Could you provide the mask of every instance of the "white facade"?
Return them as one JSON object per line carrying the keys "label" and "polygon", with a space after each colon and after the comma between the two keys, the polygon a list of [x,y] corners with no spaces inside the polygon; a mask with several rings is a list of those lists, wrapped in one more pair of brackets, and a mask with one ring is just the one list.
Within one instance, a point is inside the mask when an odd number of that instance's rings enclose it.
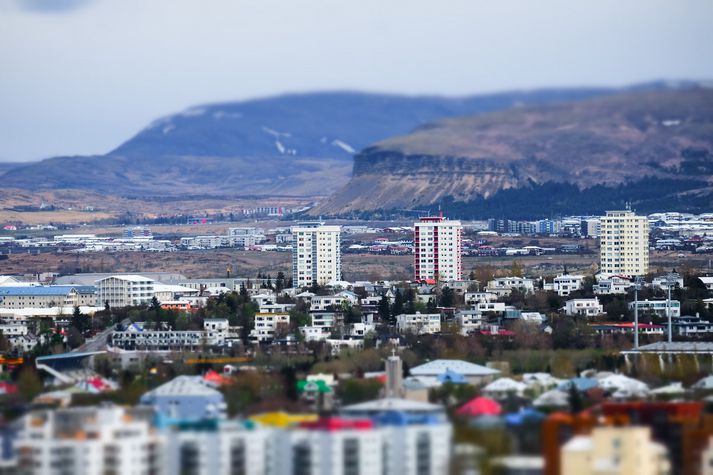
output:
{"label": "white facade", "polygon": [[414,224],[414,254],[415,280],[436,279],[446,281],[457,281],[462,279],[462,226],[460,221],[448,220],[440,217],[423,218]]}
{"label": "white facade", "polygon": [[491,293],[494,293],[500,296],[504,295],[508,295],[511,290],[518,290],[527,293],[534,292],[534,280],[527,278],[514,276],[516,277],[507,277],[497,278],[489,282],[488,282],[486,290]]}
{"label": "white facade", "polygon": [[596,296],[595,298],[572,299],[565,302],[565,314],[569,316],[585,316],[590,317],[599,315],[604,312],[603,307]]}
{"label": "white facade", "polygon": [[165,473],[170,474],[189,473],[199,475],[226,475],[237,473],[248,475],[262,475],[274,472],[275,432],[269,429],[259,428],[245,428],[244,423],[237,421],[220,421],[213,430],[198,430],[169,428],[164,432],[166,460]]}
{"label": "white facade", "polygon": [[341,280],[341,227],[319,223],[304,223],[292,228],[293,242],[293,286],[298,288],[311,286],[315,284],[323,286],[332,281]]}
{"label": "white facade", "polygon": [[143,473],[161,473],[163,465],[162,441],[150,424],[151,412],[114,407],[87,407],[30,413],[22,418],[15,448],[17,453],[19,473],[44,474],[72,473],[78,475],[86,474],[109,473],[129,475]]}
{"label": "white facade", "polygon": [[140,275],[116,275],[100,279],[97,283],[97,306],[103,306],[107,303],[112,308],[118,307],[135,306],[147,304],[151,301],[154,296],[154,280]]}
{"label": "white facade", "polygon": [[465,292],[465,303],[468,305],[479,303],[490,302],[497,300],[498,296],[494,293],[490,292]]}
{"label": "white facade", "polygon": [[398,330],[402,332],[409,332],[421,334],[437,333],[441,331],[441,319],[440,314],[422,314],[418,312],[414,314],[401,314],[396,317]]}
{"label": "white facade", "polygon": [[672,299],[667,305],[667,300],[640,300],[637,302],[629,302],[628,307],[632,312],[637,305],[640,314],[655,314],[662,317],[667,317],[669,310],[672,317],[677,317],[681,316],[680,305],[680,301]]}
{"label": "white facade", "polygon": [[643,216],[637,216],[631,211],[608,211],[606,215],[601,218],[601,233],[600,244],[601,250],[600,269],[603,276],[620,275],[628,277],[642,276],[648,273],[649,265],[649,223],[647,218]]}
{"label": "white facade", "polygon": [[289,328],[290,320],[290,315],[286,313],[257,313],[255,316],[255,324],[249,335],[250,340],[257,342],[272,341],[275,337],[276,330],[281,326],[285,327],[287,329]]}
{"label": "white facade", "polygon": [[613,276],[606,278],[601,278],[601,274],[599,274],[597,283],[594,284],[593,289],[593,293],[596,295],[621,295],[626,294],[631,286],[633,285],[631,280],[627,278],[618,276]]}
{"label": "white facade", "polygon": [[544,286],[544,290],[550,290],[555,292],[560,296],[567,296],[573,292],[581,289],[584,278],[582,275],[572,275],[566,274],[555,277],[552,283],[546,283]]}

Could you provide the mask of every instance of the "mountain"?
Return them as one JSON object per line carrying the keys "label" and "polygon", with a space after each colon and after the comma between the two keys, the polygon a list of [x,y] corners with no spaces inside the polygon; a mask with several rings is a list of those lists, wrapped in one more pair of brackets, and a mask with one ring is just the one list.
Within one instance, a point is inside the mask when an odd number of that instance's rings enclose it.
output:
{"label": "mountain", "polygon": [[673,209],[709,211],[713,208],[713,89],[701,87],[627,92],[583,101],[532,107],[523,107],[471,117],[447,119],[422,126],[411,134],[385,140],[365,149],[355,157],[352,180],[315,209],[314,213],[336,215],[418,208],[434,209],[439,205],[453,215],[464,217],[543,217],[558,213],[600,213],[608,208],[622,207],[628,200],[640,211]]}
{"label": "mountain", "polygon": [[375,142],[392,136],[407,134],[415,128],[442,118],[485,113],[519,106],[577,100],[613,93],[607,89],[587,88],[504,93],[461,98],[419,97],[345,92],[297,94],[255,100],[204,105],[156,120],[133,137],[106,155],[57,157],[13,168],[2,175],[3,182],[17,188],[37,190],[78,189],[123,196],[164,196],[187,195],[233,196],[262,195],[325,196],[346,184],[350,177],[354,153]]}

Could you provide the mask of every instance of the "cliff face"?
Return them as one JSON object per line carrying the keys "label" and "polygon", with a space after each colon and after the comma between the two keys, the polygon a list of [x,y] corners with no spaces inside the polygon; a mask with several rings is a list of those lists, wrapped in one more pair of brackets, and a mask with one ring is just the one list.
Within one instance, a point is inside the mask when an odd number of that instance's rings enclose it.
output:
{"label": "cliff face", "polygon": [[[506,192],[517,197],[512,204],[527,199],[527,193],[541,194],[543,187],[555,184],[572,187],[577,194],[596,189],[601,193],[601,206],[609,206],[607,194],[611,194],[646,206],[635,184],[645,180],[662,188],[661,192],[679,200],[683,194],[692,207],[710,206],[709,188],[713,172],[713,89],[691,88],[682,90],[631,93],[568,104],[516,109],[473,117],[450,119],[420,128],[410,135],[388,139],[364,150],[355,157],[352,178],[348,184],[317,208],[314,212],[324,214],[342,214],[358,211],[408,209],[450,203],[483,207]],[[622,197],[620,192],[628,188],[633,196]]]}

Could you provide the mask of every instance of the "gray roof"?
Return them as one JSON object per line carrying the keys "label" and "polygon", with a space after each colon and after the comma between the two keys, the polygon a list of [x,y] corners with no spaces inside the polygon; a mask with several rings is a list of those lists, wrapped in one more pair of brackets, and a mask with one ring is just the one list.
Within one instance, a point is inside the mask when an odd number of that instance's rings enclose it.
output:
{"label": "gray roof", "polygon": [[454,360],[438,359],[410,369],[410,374],[418,376],[438,376],[444,374],[448,371],[454,372],[466,376],[486,376],[499,375],[501,371],[476,364],[461,360]]}
{"label": "gray roof", "polygon": [[142,397],[142,401],[145,398],[160,396],[213,396],[217,395],[222,397],[222,393],[215,389],[208,387],[203,381],[202,376],[193,376],[181,375],[166,383],[146,393]]}
{"label": "gray roof", "polygon": [[713,353],[713,342],[658,342],[640,346],[638,350],[634,349],[622,352],[625,354],[650,353]]}
{"label": "gray roof", "polygon": [[[97,281],[107,277],[125,275],[134,275],[137,273],[80,273],[59,277],[55,280],[55,284],[64,285],[94,285]],[[181,280],[187,280],[186,277],[181,274],[169,272],[141,272],[140,275],[161,282],[175,282]]]}
{"label": "gray roof", "polygon": [[421,402],[398,398],[384,398],[346,406],[341,408],[339,412],[374,412],[389,411],[412,412],[441,412],[444,410],[443,406],[435,404]]}
{"label": "gray roof", "polygon": [[0,296],[66,296],[73,288],[79,293],[94,293],[96,289],[92,286],[11,286],[7,287],[0,287]]}

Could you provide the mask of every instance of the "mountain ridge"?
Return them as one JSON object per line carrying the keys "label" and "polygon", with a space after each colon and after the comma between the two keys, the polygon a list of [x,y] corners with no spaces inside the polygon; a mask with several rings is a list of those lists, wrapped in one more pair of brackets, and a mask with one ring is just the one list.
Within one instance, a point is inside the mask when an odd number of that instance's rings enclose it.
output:
{"label": "mountain ridge", "polygon": [[[493,217],[500,213],[525,216],[540,215],[587,210],[598,213],[609,207],[633,201],[645,209],[667,196],[671,203],[689,209],[710,209],[713,171],[713,88],[688,87],[669,90],[628,92],[576,102],[511,109],[477,116],[445,119],[418,129],[410,134],[387,139],[365,149],[355,157],[352,180],[313,210],[315,214],[342,215],[441,205],[463,217]],[[647,191],[635,185],[646,179],[662,189],[660,196],[638,199],[635,192],[645,196]],[[574,199],[557,198],[556,185],[566,188]],[[595,190],[602,195],[598,204],[584,196],[587,190]],[[506,195],[511,205],[501,202]],[[550,200],[541,200],[543,192]]]}

